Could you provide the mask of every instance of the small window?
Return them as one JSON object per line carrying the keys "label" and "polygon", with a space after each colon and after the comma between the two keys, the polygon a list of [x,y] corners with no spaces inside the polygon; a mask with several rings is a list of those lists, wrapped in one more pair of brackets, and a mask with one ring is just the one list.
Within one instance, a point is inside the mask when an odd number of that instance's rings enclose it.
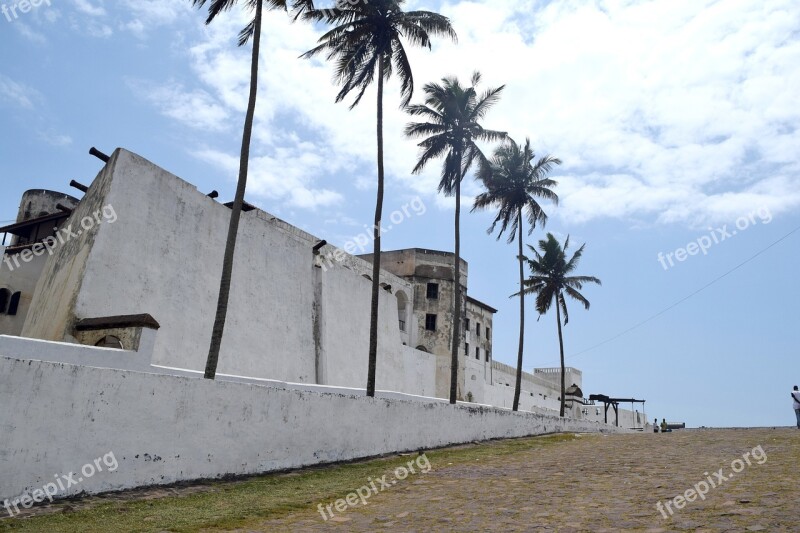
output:
{"label": "small window", "polygon": [[124,349],[123,345],[121,341],[118,337],[111,335],[107,335],[101,339],[94,345],[98,347],[121,349]]}
{"label": "small window", "polygon": [[479,360],[480,360],[480,347],[478,346],[476,346],[475,355],[476,359]]}
{"label": "small window", "polygon": [[406,330],[406,321],[402,318],[400,318],[399,321],[399,327],[400,331],[405,332]]}
{"label": "small window", "polygon": [[469,355],[469,343],[465,343],[465,348],[464,355],[467,356]]}
{"label": "small window", "polygon": [[469,332],[470,330],[470,322],[469,318],[465,318],[465,332]]}
{"label": "small window", "polygon": [[439,299],[439,283],[427,283],[427,299]]}
{"label": "small window", "polygon": [[6,289],[0,289],[0,314],[5,313],[8,306],[9,300],[10,302],[11,295],[10,291]]}
{"label": "small window", "polygon": [[481,331],[481,325],[480,323],[476,323],[476,331],[475,329],[476,336],[480,337]]}
{"label": "small window", "polygon": [[425,329],[429,331],[436,331],[437,314],[426,314],[426,320]]}
{"label": "small window", "polygon": [[11,296],[10,301],[7,312],[7,314],[13,316],[17,314],[19,304],[21,296],[21,292],[16,292]]}
{"label": "small window", "polygon": [[491,328],[487,326],[485,329],[485,331],[486,339],[489,340],[491,339]]}
{"label": "small window", "polygon": [[491,352],[488,350],[486,350],[485,357],[486,362],[490,362],[491,356]]}

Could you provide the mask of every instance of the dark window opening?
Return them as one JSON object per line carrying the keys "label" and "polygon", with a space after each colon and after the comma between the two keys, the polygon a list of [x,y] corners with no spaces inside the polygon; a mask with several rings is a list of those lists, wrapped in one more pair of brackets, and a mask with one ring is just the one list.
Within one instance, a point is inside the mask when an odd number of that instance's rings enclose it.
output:
{"label": "dark window opening", "polygon": [[465,348],[464,355],[467,356],[469,355],[469,343],[465,343]]}
{"label": "dark window opening", "polygon": [[429,331],[436,331],[437,314],[426,314],[426,320],[425,329]]}
{"label": "dark window opening", "polygon": [[439,299],[439,283],[427,283],[427,299]]}
{"label": "dark window opening", "polygon": [[480,323],[476,323],[476,335],[479,337],[481,333],[481,325]]}
{"label": "dark window opening", "polygon": [[486,362],[490,362],[491,356],[491,352],[488,350],[486,350],[486,352],[485,356]]}
{"label": "dark window opening", "polygon": [[13,316],[17,314],[19,304],[21,296],[21,292],[16,292],[11,296],[8,308],[7,315]]}
{"label": "dark window opening", "polygon": [[465,321],[465,332],[469,332],[470,330],[470,322],[469,318],[466,318]]}
{"label": "dark window opening", "polygon": [[10,291],[6,289],[0,289],[0,314],[2,314],[6,311],[11,295]]}
{"label": "dark window opening", "polygon": [[118,337],[111,335],[106,335],[97,342],[94,346],[100,347],[120,349],[124,349],[123,345],[121,341]]}
{"label": "dark window opening", "polygon": [[485,333],[487,341],[488,340],[490,340],[491,336],[491,328],[487,326],[485,329]]}
{"label": "dark window opening", "polygon": [[480,347],[478,346],[476,347],[475,356],[477,360],[480,360]]}

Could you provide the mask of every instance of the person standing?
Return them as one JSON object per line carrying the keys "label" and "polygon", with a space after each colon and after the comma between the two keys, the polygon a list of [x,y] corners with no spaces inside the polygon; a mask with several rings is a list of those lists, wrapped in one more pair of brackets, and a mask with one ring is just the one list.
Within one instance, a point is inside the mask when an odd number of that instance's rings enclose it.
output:
{"label": "person standing", "polygon": [[793,407],[795,411],[797,420],[797,426],[800,430],[800,391],[797,385],[795,385],[793,390],[791,394],[793,399]]}

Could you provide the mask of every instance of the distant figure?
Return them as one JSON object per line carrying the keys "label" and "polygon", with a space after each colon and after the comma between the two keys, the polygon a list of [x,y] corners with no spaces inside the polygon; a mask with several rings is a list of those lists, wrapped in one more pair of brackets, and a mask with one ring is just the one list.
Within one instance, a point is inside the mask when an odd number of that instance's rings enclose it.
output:
{"label": "distant figure", "polygon": [[653,423],[654,429],[654,433],[658,433],[659,431],[659,429],[657,417],[654,420],[654,425]]}
{"label": "distant figure", "polygon": [[798,386],[794,386],[793,392],[791,393],[793,400],[793,407],[795,411],[797,420],[797,426],[800,430],[800,392]]}
{"label": "distant figure", "polygon": [[661,431],[662,433],[666,433],[668,430],[668,426],[665,419],[662,419],[661,426]]}

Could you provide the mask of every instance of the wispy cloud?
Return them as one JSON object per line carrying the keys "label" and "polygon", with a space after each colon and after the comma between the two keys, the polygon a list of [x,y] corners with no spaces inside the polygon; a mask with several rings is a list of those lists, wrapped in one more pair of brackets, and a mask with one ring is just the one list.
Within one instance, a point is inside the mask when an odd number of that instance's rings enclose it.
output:
{"label": "wispy cloud", "polygon": [[31,98],[39,94],[37,91],[21,83],[15,81],[1,74],[0,75],[0,98],[5,101],[25,109],[32,109],[34,106]]}
{"label": "wispy cloud", "polygon": [[104,17],[107,13],[105,9],[102,5],[96,5],[92,3],[88,0],[72,0],[73,3],[77,10],[83,14],[88,15],[94,17]]}
{"label": "wispy cloud", "polygon": [[227,129],[229,112],[208,93],[202,90],[187,90],[179,83],[171,82],[161,85],[138,80],[129,80],[128,85],[137,95],[147,100],[157,107],[161,113],[192,128],[210,131],[219,131]]}

